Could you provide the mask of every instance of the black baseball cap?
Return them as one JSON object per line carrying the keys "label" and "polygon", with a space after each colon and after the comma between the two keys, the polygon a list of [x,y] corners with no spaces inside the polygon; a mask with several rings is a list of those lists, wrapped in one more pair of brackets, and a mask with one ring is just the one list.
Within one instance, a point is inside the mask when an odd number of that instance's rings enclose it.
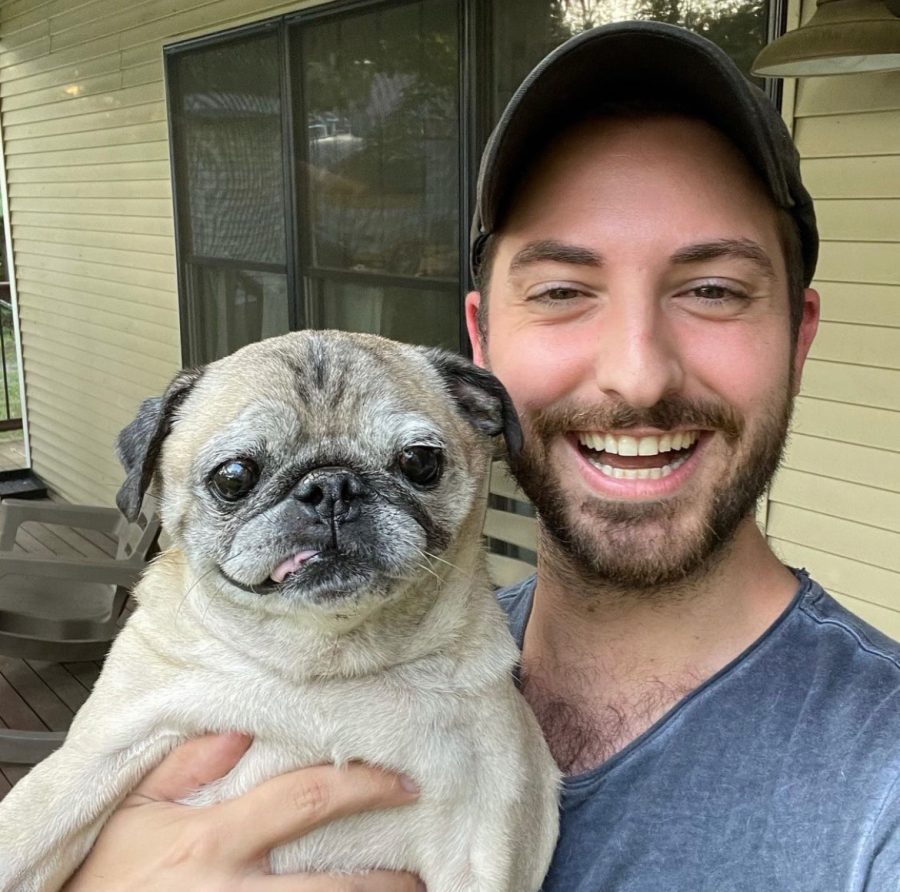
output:
{"label": "black baseball cap", "polygon": [[818,252],[818,235],[812,199],[801,182],[799,156],[783,119],[766,94],[744,76],[731,59],[712,42],[684,28],[657,22],[624,22],[597,27],[574,36],[545,57],[524,80],[511,99],[489,139],[481,161],[470,241],[470,260],[473,274],[477,273],[486,239],[499,228],[515,191],[537,157],[561,130],[597,111],[636,100],[646,100],[655,108],[668,108],[706,120],[733,142],[768,186],[775,204],[789,213],[799,232],[806,286],[813,278]]}

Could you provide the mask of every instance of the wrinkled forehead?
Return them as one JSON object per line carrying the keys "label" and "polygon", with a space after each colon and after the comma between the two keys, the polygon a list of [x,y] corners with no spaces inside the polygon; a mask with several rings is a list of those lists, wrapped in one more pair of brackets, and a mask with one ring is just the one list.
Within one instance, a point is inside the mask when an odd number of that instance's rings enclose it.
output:
{"label": "wrinkled forehead", "polygon": [[209,366],[184,404],[176,429],[196,443],[254,439],[270,442],[332,441],[338,439],[348,443],[356,440],[373,448],[391,448],[399,440],[429,437],[450,413],[447,398],[442,395],[436,374],[418,354],[396,356],[353,343],[297,339],[273,349],[271,345],[240,352]]}

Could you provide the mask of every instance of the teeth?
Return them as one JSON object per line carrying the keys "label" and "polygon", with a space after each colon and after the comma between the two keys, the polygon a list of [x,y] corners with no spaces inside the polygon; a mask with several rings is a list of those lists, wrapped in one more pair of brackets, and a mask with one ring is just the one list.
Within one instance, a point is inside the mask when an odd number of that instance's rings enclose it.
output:
{"label": "teeth", "polygon": [[625,469],[595,462],[589,458],[592,464],[600,470],[605,476],[620,479],[632,480],[637,479],[660,479],[668,476],[687,460],[688,456],[680,456],[665,466],[653,468],[633,469]]}
{"label": "teeth", "polygon": [[638,439],[629,435],[616,436],[591,432],[583,432],[578,434],[579,443],[594,451],[627,456],[651,456],[661,453],[686,449],[693,445],[699,438],[699,431],[686,431],[658,436],[645,436]]}

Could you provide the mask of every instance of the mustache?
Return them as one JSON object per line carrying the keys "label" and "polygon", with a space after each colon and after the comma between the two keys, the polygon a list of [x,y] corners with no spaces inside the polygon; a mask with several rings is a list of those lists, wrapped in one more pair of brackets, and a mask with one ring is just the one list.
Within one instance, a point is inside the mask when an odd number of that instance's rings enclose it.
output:
{"label": "mustache", "polygon": [[643,427],[671,430],[680,427],[699,428],[720,431],[730,441],[738,441],[744,430],[744,420],[727,404],[716,401],[689,399],[679,395],[669,395],[648,408],[637,408],[620,399],[588,407],[565,403],[531,411],[526,409],[523,414],[531,431],[540,438],[562,434],[573,430],[588,431],[619,431]]}

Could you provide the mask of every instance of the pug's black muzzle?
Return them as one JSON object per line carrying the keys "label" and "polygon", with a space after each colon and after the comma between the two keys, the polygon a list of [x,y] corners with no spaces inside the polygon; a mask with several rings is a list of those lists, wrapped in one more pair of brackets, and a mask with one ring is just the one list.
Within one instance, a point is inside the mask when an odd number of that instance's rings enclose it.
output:
{"label": "pug's black muzzle", "polygon": [[360,501],[365,491],[365,484],[357,474],[348,468],[334,466],[318,468],[306,474],[295,487],[292,496],[301,506],[301,515],[312,525],[323,524],[333,529],[338,526],[356,520],[360,513]]}
{"label": "pug's black muzzle", "polygon": [[346,588],[369,581],[373,572],[377,572],[378,556],[370,550],[373,530],[368,527],[372,519],[363,517],[363,505],[371,494],[362,478],[351,469],[340,466],[326,466],[312,469],[300,479],[284,500],[280,521],[283,529],[294,531],[294,540],[284,556],[307,549],[317,551],[297,574],[292,574],[283,581],[275,582],[271,577],[254,584],[244,583],[233,578],[220,567],[220,572],[227,581],[249,593],[265,595],[293,584],[292,576],[301,575],[304,585],[318,590],[333,587],[346,593]]}

